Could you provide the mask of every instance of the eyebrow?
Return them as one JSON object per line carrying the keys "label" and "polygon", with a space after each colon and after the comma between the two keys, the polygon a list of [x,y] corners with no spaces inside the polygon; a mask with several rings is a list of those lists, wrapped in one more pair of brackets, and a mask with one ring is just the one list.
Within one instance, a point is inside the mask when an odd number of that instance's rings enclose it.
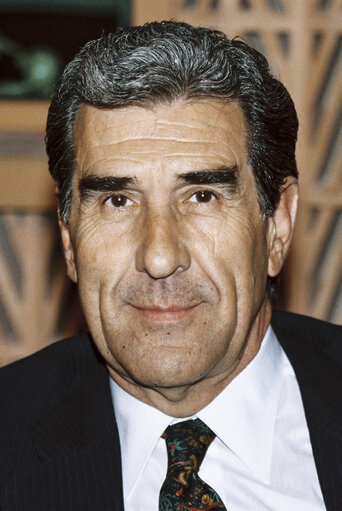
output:
{"label": "eyebrow", "polygon": [[[202,184],[206,185],[217,184],[227,185],[233,193],[236,191],[238,182],[237,171],[237,166],[229,167],[224,166],[211,169],[187,172],[177,175],[177,179],[187,183],[197,185]],[[99,193],[121,191],[133,184],[137,181],[135,177],[122,176],[124,177],[104,176],[90,175],[80,179],[78,187],[80,192],[81,200],[86,201],[95,193]]]}
{"label": "eyebrow", "polygon": [[107,192],[111,192],[123,190],[136,181],[136,179],[132,177],[128,177],[126,176],[122,177],[104,176],[90,175],[83,178],[79,182],[78,189],[79,187],[80,195],[82,200],[87,200],[92,196],[94,192],[101,192],[99,193]]}
{"label": "eyebrow", "polygon": [[202,170],[192,172],[184,173],[178,175],[178,179],[186,182],[186,183],[198,185],[201,184],[208,185],[217,184],[228,185],[231,191],[236,191],[238,183],[238,178],[237,165],[230,167],[224,166],[212,169]]}

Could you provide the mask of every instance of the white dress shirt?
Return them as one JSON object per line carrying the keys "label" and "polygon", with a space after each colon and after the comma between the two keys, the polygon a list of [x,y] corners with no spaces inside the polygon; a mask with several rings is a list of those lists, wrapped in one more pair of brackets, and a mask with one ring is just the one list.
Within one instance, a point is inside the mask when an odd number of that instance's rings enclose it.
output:
{"label": "white dress shirt", "polygon": [[[199,471],[199,476],[219,494],[228,511],[320,511],[325,509],[313,457],[311,445],[298,384],[294,372],[271,327],[269,327],[258,353],[252,361],[212,402],[194,416],[199,418],[215,432],[216,437],[208,449]],[[159,492],[166,475],[167,457],[165,441],[160,436],[169,424],[179,421],[132,397],[111,380],[111,387],[120,440],[122,458],[124,501],[125,511],[158,511]]]}

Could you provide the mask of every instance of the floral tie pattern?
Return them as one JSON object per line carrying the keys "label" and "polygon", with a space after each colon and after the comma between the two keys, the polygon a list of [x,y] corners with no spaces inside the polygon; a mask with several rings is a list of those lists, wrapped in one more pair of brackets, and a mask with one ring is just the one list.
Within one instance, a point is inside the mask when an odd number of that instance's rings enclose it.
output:
{"label": "floral tie pattern", "polygon": [[198,472],[208,447],[215,437],[213,431],[209,428],[199,419],[180,422],[168,427],[162,435],[166,441],[168,456],[168,466],[167,475],[160,492],[159,505],[159,511],[197,511],[202,510],[213,511],[226,509],[217,493],[199,477]]}

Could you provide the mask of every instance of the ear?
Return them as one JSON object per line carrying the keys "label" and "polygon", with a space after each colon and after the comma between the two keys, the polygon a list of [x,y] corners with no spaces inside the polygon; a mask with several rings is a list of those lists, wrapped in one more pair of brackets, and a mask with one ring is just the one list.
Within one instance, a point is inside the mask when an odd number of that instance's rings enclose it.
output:
{"label": "ear", "polygon": [[59,209],[58,210],[58,221],[61,234],[61,237],[64,250],[64,255],[67,267],[67,273],[69,277],[73,282],[77,283],[77,271],[75,261],[75,257],[74,250],[72,244],[70,231],[70,227],[62,220]]}
{"label": "ear", "polygon": [[297,209],[298,193],[298,183],[296,177],[288,176],[282,186],[280,200],[277,207],[272,216],[268,220],[269,224],[268,231],[269,253],[268,260],[268,276],[273,277],[277,276],[281,270],[290,246],[293,233]]}

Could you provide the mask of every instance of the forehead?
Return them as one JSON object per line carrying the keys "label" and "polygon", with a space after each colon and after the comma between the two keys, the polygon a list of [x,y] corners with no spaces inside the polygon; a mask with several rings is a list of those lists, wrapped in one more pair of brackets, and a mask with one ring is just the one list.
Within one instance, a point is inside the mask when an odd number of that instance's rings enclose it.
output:
{"label": "forehead", "polygon": [[247,161],[245,118],[237,101],[226,102],[207,99],[188,103],[181,101],[168,105],[157,106],[153,109],[132,106],[106,110],[87,105],[83,105],[77,115],[74,133],[75,150],[78,167],[82,174],[99,173],[105,174],[120,166],[123,172],[126,165],[140,167],[147,163],[153,163],[156,169],[166,163],[171,171],[173,166],[183,165],[184,172],[188,164],[192,171],[194,166],[236,165],[242,167]]}

